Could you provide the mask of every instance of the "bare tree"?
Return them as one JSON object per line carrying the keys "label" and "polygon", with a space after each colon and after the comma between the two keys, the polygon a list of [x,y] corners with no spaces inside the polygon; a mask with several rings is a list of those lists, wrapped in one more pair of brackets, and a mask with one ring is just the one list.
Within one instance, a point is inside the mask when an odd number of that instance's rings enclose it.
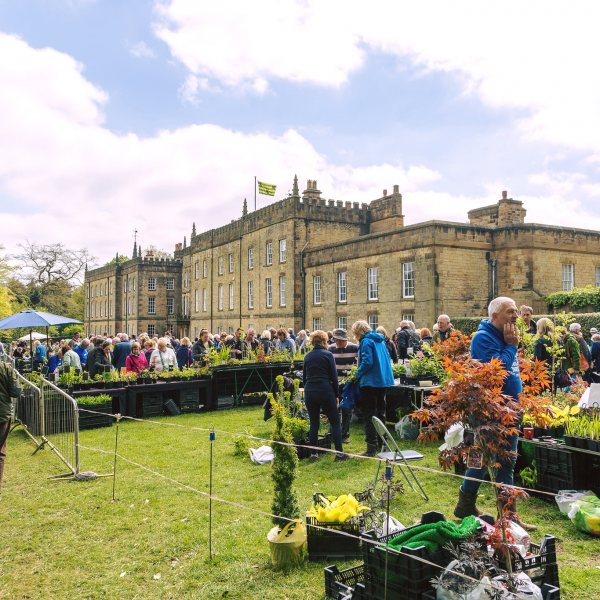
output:
{"label": "bare tree", "polygon": [[[9,256],[0,256],[0,286],[5,285],[12,272],[15,269],[9,263]],[[4,250],[4,246],[0,245],[0,251]]]}
{"label": "bare tree", "polygon": [[73,285],[81,285],[84,279],[86,265],[91,266],[95,264],[96,258],[89,253],[88,248],[72,249],[59,244],[44,245],[26,240],[25,244],[17,244],[23,251],[12,257],[21,262],[24,268],[21,272],[20,279],[28,282],[33,281],[40,284],[55,281],[65,281]]}

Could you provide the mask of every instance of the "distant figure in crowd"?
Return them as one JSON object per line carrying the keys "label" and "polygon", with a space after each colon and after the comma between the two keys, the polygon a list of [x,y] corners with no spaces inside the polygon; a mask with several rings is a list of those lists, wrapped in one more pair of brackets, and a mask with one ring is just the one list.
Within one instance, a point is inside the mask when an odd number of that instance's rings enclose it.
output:
{"label": "distant figure in crowd", "polygon": [[193,345],[192,350],[192,357],[193,361],[199,363],[206,362],[208,359],[208,355],[211,349],[214,345],[209,338],[209,333],[207,329],[202,329],[200,332],[200,339]]}
{"label": "distant figure in crowd", "polygon": [[127,356],[126,361],[126,372],[133,372],[139,374],[144,370],[148,369],[148,363],[146,359],[145,354],[141,351],[141,347],[140,343],[136,342],[132,342],[131,347],[131,353]]}
{"label": "distant figure in crowd", "polygon": [[35,350],[34,355],[34,361],[33,365],[35,370],[36,370],[45,363],[46,359],[46,350],[45,345],[41,344],[39,340],[34,340],[34,347]]}
{"label": "distant figure in crowd", "polygon": [[409,349],[413,350],[421,347],[421,341],[419,336],[411,327],[411,321],[403,320],[400,324],[399,330],[397,333],[397,353],[398,359],[403,360],[407,358],[412,352],[409,353]]}
{"label": "distant figure in crowd", "polygon": [[421,341],[430,345],[432,344],[433,338],[431,333],[429,329],[425,328],[421,328],[420,333]]}
{"label": "distant figure in crowd", "polygon": [[92,352],[88,354],[88,360],[87,365],[90,376],[92,378],[97,374],[103,373],[105,366],[109,365],[112,369],[112,361],[111,342],[110,340],[102,341],[98,341],[99,346],[95,348]]}
{"label": "distant figure in crowd", "polygon": [[584,381],[590,383],[590,371],[591,357],[589,348],[581,333],[581,325],[578,323],[572,323],[570,326],[570,331],[576,340],[579,346],[581,355],[580,360],[580,366],[583,376]]}
{"label": "distant figure in crowd", "polygon": [[295,340],[296,350],[303,353],[307,352],[308,338],[306,330],[302,329],[298,333]]}
{"label": "distant figure in crowd", "polygon": [[532,319],[533,313],[533,308],[526,305],[522,305],[519,310],[519,315],[525,323],[526,327],[525,332],[529,334],[535,335],[537,332],[537,326],[536,322]]}
{"label": "distant figure in crowd", "polygon": [[278,340],[276,343],[276,349],[282,352],[287,350],[292,358],[295,352],[295,344],[293,340],[289,337],[286,329],[282,327],[277,330],[277,336]]}
{"label": "distant figure in crowd", "polygon": [[47,361],[48,373],[55,373],[59,367],[60,359],[57,352],[56,354],[52,348],[47,350]]}
{"label": "distant figure in crowd", "polygon": [[296,338],[296,335],[294,335],[293,328],[288,328],[288,333],[290,338],[295,342]]}
{"label": "distant figure in crowd", "polygon": [[271,340],[271,334],[269,330],[264,330],[261,335],[259,342],[262,344],[265,355],[270,355],[271,351],[273,347],[273,344]]}
{"label": "distant figure in crowd", "polygon": [[[344,328],[338,328],[333,330],[334,345],[330,345],[328,349],[334,356],[338,376],[346,375],[351,368],[357,364],[359,347],[355,344],[349,343],[347,332]],[[341,419],[342,443],[348,443],[350,439],[350,424],[353,410],[341,410]]]}
{"label": "distant figure in crowd", "polygon": [[367,446],[364,456],[375,456],[378,451],[378,436],[371,417],[377,416],[384,424],[386,420],[386,407],[385,394],[388,387],[394,385],[394,379],[391,364],[391,360],[383,335],[371,329],[368,323],[364,321],[358,321],[353,324],[351,331],[354,337],[359,344],[358,369],[356,373],[356,378],[359,384],[362,400],[362,408]]}
{"label": "distant figure in crowd", "polygon": [[83,368],[87,362],[87,358],[89,350],[88,349],[90,345],[90,339],[84,338],[79,345],[74,347],[73,349],[78,355],[80,359],[80,362]]}
{"label": "distant figure in crowd", "polygon": [[178,368],[181,369],[184,367],[188,367],[193,364],[194,360],[191,348],[191,342],[189,338],[183,337],[181,341],[179,346],[175,352],[176,354]]}
{"label": "distant figure in crowd", "polygon": [[454,329],[451,324],[450,317],[447,315],[443,314],[439,316],[436,324],[437,326],[437,331],[435,331],[432,337],[432,343],[436,342],[440,343],[445,341]]}
{"label": "distant figure in crowd", "polygon": [[131,352],[132,347],[128,334],[124,333],[119,335],[119,343],[115,345],[113,352],[113,365],[117,371],[121,372],[121,369],[126,367],[126,361],[127,357]]}
{"label": "distant figure in crowd", "polygon": [[387,336],[387,332],[383,326],[378,326],[376,331],[384,336],[384,339],[389,353],[392,361],[395,365],[398,361],[398,357],[397,350],[391,339]]}
{"label": "distant figure in crowd", "polygon": [[68,345],[73,349],[78,346],[81,342],[80,336],[80,332],[76,332],[73,336],[73,338],[69,341]]}
{"label": "distant figure in crowd", "polygon": [[[339,396],[338,377],[334,357],[327,349],[327,334],[322,331],[314,331],[310,339],[314,349],[306,355],[303,365],[303,375],[305,402],[310,421],[309,438],[309,443],[313,448],[317,446],[321,409],[330,422],[334,446],[337,452],[335,461],[347,460],[349,456],[343,453],[342,438],[337,402],[337,397]],[[316,461],[319,457],[317,451],[311,448],[311,460]],[[287,339],[287,333],[286,329],[279,329],[285,333]]]}
{"label": "distant figure in crowd", "polygon": [[71,367],[71,370],[81,369],[81,364],[79,356],[67,343],[61,348],[62,360],[62,367]]}
{"label": "distant figure in crowd", "polygon": [[167,347],[169,341],[165,338],[160,338],[158,341],[157,349],[152,352],[151,358],[149,363],[149,367],[154,369],[154,372],[159,373],[163,371],[168,370],[170,366],[175,366],[177,363],[175,354],[172,349]]}

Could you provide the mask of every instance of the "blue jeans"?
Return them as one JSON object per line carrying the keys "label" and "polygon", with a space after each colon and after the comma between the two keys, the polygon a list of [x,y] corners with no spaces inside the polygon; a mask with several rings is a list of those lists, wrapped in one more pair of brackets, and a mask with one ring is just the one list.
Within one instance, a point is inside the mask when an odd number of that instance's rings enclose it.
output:
{"label": "blue jeans", "polygon": [[[309,416],[310,425],[309,432],[309,440],[310,446],[316,447],[318,442],[318,434],[320,422],[320,414],[321,409],[329,421],[331,429],[332,438],[336,451],[343,452],[341,428],[336,396],[331,387],[327,390],[317,390],[311,391],[305,390],[305,403]],[[316,454],[317,450],[311,450],[311,454]]]}
{"label": "blue jeans", "polygon": [[[514,477],[514,467],[516,460],[516,456],[511,460],[502,460],[498,461],[501,466],[495,470],[495,474],[496,482],[502,484],[513,485]],[[477,494],[481,483],[477,481],[464,480],[461,487],[462,491],[467,494]],[[488,471],[487,466],[480,469],[468,468],[464,476],[483,480]],[[508,440],[510,444],[510,450],[516,452],[518,445],[518,434],[513,434]]]}

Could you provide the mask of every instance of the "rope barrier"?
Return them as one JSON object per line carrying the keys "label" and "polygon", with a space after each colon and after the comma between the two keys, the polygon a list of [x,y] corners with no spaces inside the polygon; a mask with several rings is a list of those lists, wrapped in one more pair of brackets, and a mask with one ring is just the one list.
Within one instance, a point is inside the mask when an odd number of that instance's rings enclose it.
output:
{"label": "rope barrier", "polygon": [[[90,447],[78,444],[79,448],[108,455],[114,455],[126,462],[156,476],[203,496],[208,499],[265,516],[271,518],[276,518],[291,522],[295,520],[243,505],[233,501],[221,498],[195,488],[152,469],[125,457],[118,453]],[[385,548],[388,548],[388,544],[374,540],[355,535],[351,533],[335,529],[324,527],[309,523],[305,523],[306,526],[354,539],[362,540],[362,543],[366,543]],[[444,569],[448,572],[462,577],[472,582],[478,584],[482,582],[465,574],[448,569],[421,557],[403,552],[394,548],[394,552],[427,565],[435,567],[440,570]],[[490,587],[494,589],[504,589],[491,583]]]}
{"label": "rope barrier", "polygon": [[[160,422],[149,419],[141,419],[133,417],[117,414],[111,415],[119,420],[125,419],[142,423],[175,427],[203,432],[208,432],[213,431],[221,434],[247,438],[255,441],[292,447],[301,447],[306,449],[337,454],[336,450],[326,448],[282,442],[259,437],[248,434],[231,432],[209,428],[204,428],[169,422]],[[440,471],[435,469],[414,464],[410,464],[412,469],[444,476],[457,478],[461,480],[477,482],[490,485],[494,487],[521,490],[527,492],[533,492],[555,498],[560,495],[556,493],[538,490],[510,484],[492,482],[445,471]],[[376,457],[370,457],[346,452],[347,455],[353,458],[384,462],[384,459]],[[109,414],[86,409],[80,408],[78,410],[106,416]],[[400,466],[405,466],[404,463],[396,462],[395,465]],[[600,503],[590,502],[590,504],[599,505]]]}

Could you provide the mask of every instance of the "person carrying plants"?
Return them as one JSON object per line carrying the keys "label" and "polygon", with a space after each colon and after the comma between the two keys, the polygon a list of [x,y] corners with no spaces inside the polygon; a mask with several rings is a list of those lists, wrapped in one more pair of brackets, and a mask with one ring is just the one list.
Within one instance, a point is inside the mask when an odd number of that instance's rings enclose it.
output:
{"label": "person carrying plants", "polygon": [[372,416],[377,416],[382,422],[386,423],[386,401],[385,396],[387,388],[394,385],[394,380],[390,356],[383,335],[373,330],[366,321],[358,321],[353,324],[351,331],[359,345],[358,369],[355,375],[360,387],[362,402],[362,408],[367,446],[364,456],[375,456],[378,451],[378,435],[372,421]]}
{"label": "person carrying plants", "polygon": [[[515,302],[509,297],[498,297],[491,301],[488,307],[489,320],[483,320],[480,324],[471,344],[471,358],[487,364],[494,358],[498,359],[508,373],[503,382],[502,394],[509,396],[518,402],[522,389],[517,352],[519,339],[517,326],[518,310]],[[478,480],[465,479],[459,489],[459,498],[453,514],[460,519],[469,516],[480,516],[484,513],[475,506],[481,482],[488,471],[487,466],[466,469],[465,477]],[[513,485],[516,454],[512,460],[499,460],[500,465],[496,474],[496,483]],[[510,450],[516,453],[519,434],[515,433],[508,439]],[[535,527],[519,521],[525,529],[535,529]]]}
{"label": "person carrying plants", "polygon": [[21,391],[18,385],[17,377],[14,369],[12,365],[8,363],[0,362],[0,501],[4,466],[6,455],[6,444],[11,425],[11,421],[12,403],[11,398],[20,396]]}

